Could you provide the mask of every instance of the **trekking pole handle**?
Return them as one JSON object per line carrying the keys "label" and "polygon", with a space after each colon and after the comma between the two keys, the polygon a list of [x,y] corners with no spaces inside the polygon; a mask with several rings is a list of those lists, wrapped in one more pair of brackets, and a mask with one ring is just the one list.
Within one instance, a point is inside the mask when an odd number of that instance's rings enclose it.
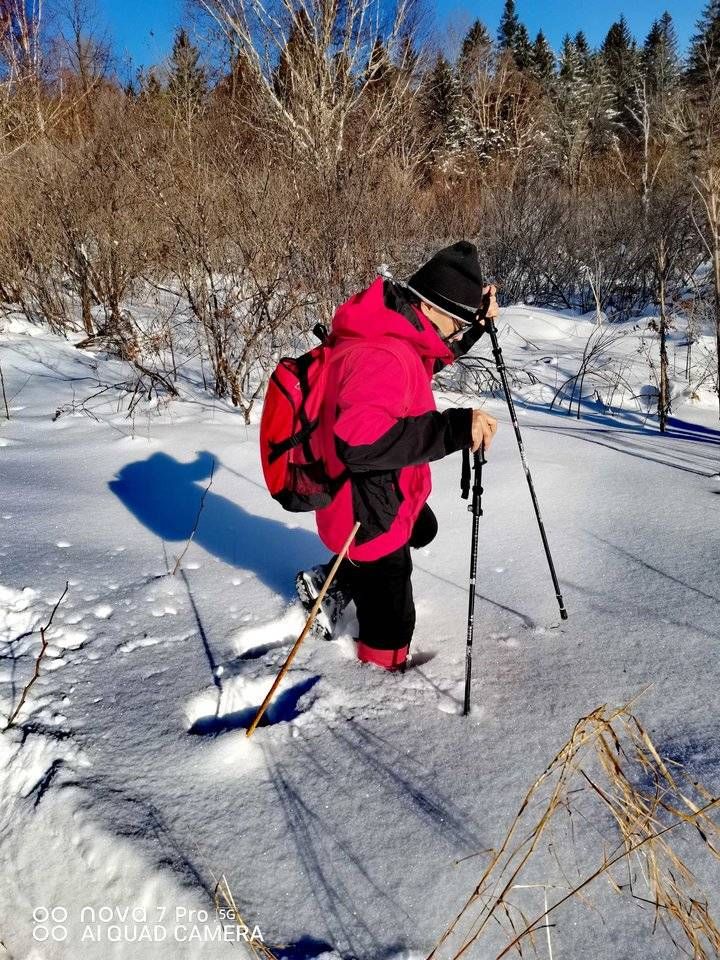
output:
{"label": "trekking pole handle", "polygon": [[483,516],[482,503],[482,495],[484,491],[482,484],[482,468],[487,462],[485,455],[485,445],[483,441],[479,451],[474,451],[473,464],[473,471],[474,477],[472,490],[473,494],[472,502],[468,506],[468,511],[473,513],[477,512],[478,516]]}

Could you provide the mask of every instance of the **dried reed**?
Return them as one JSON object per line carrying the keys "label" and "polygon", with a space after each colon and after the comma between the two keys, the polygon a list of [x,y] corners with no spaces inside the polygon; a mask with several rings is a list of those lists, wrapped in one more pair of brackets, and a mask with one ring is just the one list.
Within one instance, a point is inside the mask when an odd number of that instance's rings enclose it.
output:
{"label": "dried reed", "polygon": [[[441,954],[455,960],[466,954],[499,959],[514,951],[522,957],[529,946],[537,953],[542,930],[551,957],[550,916],[571,899],[594,910],[586,889],[603,876],[616,893],[628,896],[633,904],[654,909],[653,931],[661,926],[678,950],[698,960],[720,956],[720,930],[678,849],[686,842],[688,829],[702,841],[702,848],[712,860],[720,859],[720,828],[713,816],[720,801],[692,777],[680,763],[663,758],[628,704],[612,712],[602,705],[576,724],[572,735],[525,796],[506,835],[460,912],[454,918],[427,959],[438,960]],[[545,906],[540,915],[530,916],[519,906],[520,891],[531,886],[545,888]],[[538,866],[546,869],[545,855],[550,855],[554,868],[546,883],[536,883]],[[575,859],[576,880],[559,858],[570,851]],[[493,952],[488,950],[490,939],[495,945],[499,927],[505,944]],[[553,902],[548,903],[547,890],[553,891]]]}
{"label": "dried reed", "polygon": [[222,875],[216,884],[214,892],[215,907],[219,915],[221,910],[225,910],[235,923],[246,935],[244,942],[251,954],[258,960],[278,960],[272,951],[261,939],[253,937],[250,934],[253,929],[243,918],[237,906],[231,889],[225,875]]}

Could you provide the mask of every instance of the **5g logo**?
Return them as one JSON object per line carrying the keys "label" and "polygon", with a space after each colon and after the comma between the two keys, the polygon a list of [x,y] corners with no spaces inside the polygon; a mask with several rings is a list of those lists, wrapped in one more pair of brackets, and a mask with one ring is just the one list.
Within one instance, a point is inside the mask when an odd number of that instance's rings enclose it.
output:
{"label": "5g logo", "polygon": [[55,942],[64,942],[67,938],[67,929],[65,925],[68,915],[67,908],[56,906],[51,908],[43,907],[38,907],[33,910],[33,939],[40,942],[51,940]]}

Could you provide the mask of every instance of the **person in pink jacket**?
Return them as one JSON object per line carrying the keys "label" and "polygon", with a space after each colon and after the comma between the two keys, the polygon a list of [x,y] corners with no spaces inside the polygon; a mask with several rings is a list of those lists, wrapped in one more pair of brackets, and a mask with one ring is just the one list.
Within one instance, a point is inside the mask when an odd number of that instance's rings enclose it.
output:
{"label": "person in pink jacket", "polygon": [[[403,284],[380,277],[337,309],[328,343],[334,354],[325,390],[320,423],[322,455],[328,475],[341,483],[332,503],[315,514],[321,540],[334,554],[340,551],[354,523],[359,520],[360,529],[328,595],[318,622],[328,639],[340,611],[351,598],[355,603],[359,627],[358,658],[388,669],[404,668],[415,625],[410,548],[426,546],[437,534],[437,521],[427,502],[431,489],[430,463],[464,448],[488,450],[498,424],[479,409],[453,408],[438,413],[431,386],[433,375],[469,350],[483,333],[484,316],[497,314],[494,288],[483,286],[477,248],[464,240],[439,251]],[[301,599],[308,609],[316,599],[327,573],[328,565],[298,574],[296,585]]]}

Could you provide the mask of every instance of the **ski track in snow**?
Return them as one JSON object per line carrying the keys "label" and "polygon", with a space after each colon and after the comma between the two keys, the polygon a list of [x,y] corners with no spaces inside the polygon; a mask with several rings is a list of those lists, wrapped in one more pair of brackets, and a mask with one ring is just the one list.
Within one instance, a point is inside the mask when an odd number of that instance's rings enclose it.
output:
{"label": "ski track in snow", "polygon": [[[714,700],[717,681],[720,433],[710,407],[682,405],[682,387],[676,383],[676,419],[666,437],[655,436],[644,412],[628,408],[618,421],[605,416],[588,398],[582,421],[547,412],[548,391],[576,364],[591,325],[587,320],[521,308],[503,313],[505,357],[543,380],[518,392],[518,413],[571,619],[560,623],[506,413],[498,400],[486,402],[502,424],[485,473],[471,717],[462,720],[469,519],[458,493],[458,458],[435,464],[432,504],[441,522],[437,541],[414,555],[418,620],[413,667],[403,676],[356,663],[353,608],[348,609],[331,644],[308,637],[253,739],[245,732],[304,624],[304,612],[291,596],[295,570],[326,558],[308,517],[284,515],[265,494],[256,455],[257,427],[245,428],[233,411],[202,396],[129,423],[109,405],[97,407],[98,422],[70,413],[53,422],[63,386],[38,376],[49,362],[58,376],[84,375],[89,362],[117,378],[118,362],[101,360],[17,321],[10,335],[15,350],[4,374],[11,388],[32,375],[0,438],[5,472],[0,530],[0,706],[7,717],[33,673],[41,632],[67,580],[70,588],[47,633],[48,647],[16,726],[0,738],[0,832],[9,868],[0,880],[1,938],[11,955],[31,959],[236,957],[239,945],[174,940],[166,911],[212,908],[213,883],[224,871],[248,920],[259,923],[281,956],[420,960],[478,878],[478,852],[497,844],[521,798],[581,717],[602,702],[620,703],[650,685],[639,707],[660,747],[691,766],[709,787],[720,787],[717,720],[703,705]],[[589,918],[569,910],[556,916],[553,956],[614,960],[621,955],[667,960],[667,942],[613,918],[598,940]],[[170,940],[148,944],[83,941],[79,910],[106,906],[165,911]],[[69,911],[67,942],[39,944],[32,936],[34,908],[56,904]],[[213,459],[217,470],[196,535],[175,576],[171,573],[193,527]],[[441,404],[468,402],[448,393]]]}

